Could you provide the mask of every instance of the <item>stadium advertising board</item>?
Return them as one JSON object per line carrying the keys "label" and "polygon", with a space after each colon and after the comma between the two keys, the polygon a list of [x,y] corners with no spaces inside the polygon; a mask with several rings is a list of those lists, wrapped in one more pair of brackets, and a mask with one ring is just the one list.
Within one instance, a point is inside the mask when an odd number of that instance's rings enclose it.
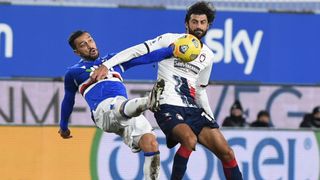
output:
{"label": "stadium advertising board", "polygon": [[[230,108],[236,98],[241,101],[248,124],[255,120],[257,113],[261,110],[265,109],[269,111],[271,115],[272,124],[278,128],[298,128],[301,121],[305,113],[310,113],[320,100],[320,88],[308,86],[252,86],[221,84],[216,84],[207,86],[207,93],[209,98],[209,102],[219,124],[221,124],[225,117],[229,115]],[[58,124],[60,116],[60,106],[64,95],[63,82],[11,81],[0,81],[0,91],[2,94],[0,97],[0,124],[39,125],[54,125]],[[70,124],[75,125],[93,125],[88,107],[81,95],[77,94],[76,101],[73,113],[70,119]],[[126,83],[128,95],[131,98],[146,96],[152,88],[153,84],[149,83]],[[157,126],[152,113],[148,111],[144,114],[151,122],[153,126]]]}
{"label": "stadium advertising board", "polygon": [[[318,179],[320,171],[319,158],[319,137],[313,131],[277,131],[257,130],[253,131],[249,130],[223,130],[224,135],[235,152],[239,166],[243,174],[244,179],[266,179],[270,180],[281,179]],[[97,177],[102,180],[113,179],[142,179],[143,175],[142,169],[143,165],[143,156],[138,154],[131,156],[127,155],[131,153],[129,149],[123,145],[120,138],[103,133],[97,133],[102,136],[96,139],[99,143],[95,142],[94,144],[99,144],[99,148],[96,149],[96,153],[92,153],[92,162],[96,162],[97,170],[93,169],[92,176]],[[189,160],[186,176],[190,179],[224,179],[223,170],[219,160],[203,147],[198,145]],[[165,138],[162,132],[157,131],[161,155],[161,179],[169,179],[172,165],[172,160],[177,149],[168,150],[165,143]],[[202,167],[200,172],[198,167]],[[103,158],[107,156],[111,158]]]}
{"label": "stadium advertising board", "polygon": [[65,140],[60,137],[57,126],[52,127],[18,126],[0,126],[0,138],[1,142],[0,147],[0,169],[1,179],[6,180],[54,180],[58,179],[81,180],[90,180],[90,161],[89,157],[91,150],[92,139],[93,139],[96,128],[80,128],[73,127],[72,130],[73,138]]}
{"label": "stadium advertising board", "polygon": [[[95,37],[102,54],[110,52],[115,52],[167,32],[183,33],[185,29],[183,23],[185,11],[181,10],[146,9],[114,8],[72,7],[25,6],[1,5],[0,10],[0,77],[18,77],[22,76],[41,77],[60,77],[64,75],[66,68],[78,61],[67,43],[68,36],[73,30],[82,29],[90,31]],[[317,41],[320,37],[320,14],[298,14],[218,11],[216,20],[203,40],[215,54],[214,67],[211,76],[211,81],[235,81],[268,83],[315,84],[319,83],[319,79],[314,75],[318,70],[320,63],[317,59]],[[125,76],[126,79],[143,80],[154,80],[156,76],[156,69],[154,64],[141,66],[129,71]],[[91,12],[89,16],[83,16],[83,12]]]}
{"label": "stadium advertising board", "polygon": [[[58,127],[0,126],[1,151],[0,158],[1,163],[0,167],[1,179],[32,179],[36,180],[45,179],[98,179],[102,180],[113,179],[143,179],[143,157],[142,153],[133,154],[128,147],[123,144],[118,136],[105,133],[93,127],[71,127],[73,138],[65,140],[61,138],[57,132]],[[223,129],[222,131],[229,143],[236,153],[239,166],[246,180],[263,179],[319,179],[320,167],[319,152],[320,132],[307,131],[285,130],[278,131],[272,130],[234,130]],[[223,172],[220,164],[217,158],[203,148],[199,144],[190,158],[186,176],[190,179],[223,179]],[[173,157],[176,149],[167,149],[164,135],[160,130],[156,130],[158,138],[161,155],[161,179],[168,179],[170,175]]]}

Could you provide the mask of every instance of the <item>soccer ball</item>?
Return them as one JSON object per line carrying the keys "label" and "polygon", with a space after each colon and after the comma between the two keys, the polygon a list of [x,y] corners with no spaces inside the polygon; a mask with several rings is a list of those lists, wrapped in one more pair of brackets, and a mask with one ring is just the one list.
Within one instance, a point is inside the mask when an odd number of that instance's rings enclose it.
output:
{"label": "soccer ball", "polygon": [[194,36],[190,34],[187,34],[177,39],[174,43],[174,53],[173,51],[174,56],[185,62],[190,62],[196,59],[200,53],[201,51],[201,42]]}

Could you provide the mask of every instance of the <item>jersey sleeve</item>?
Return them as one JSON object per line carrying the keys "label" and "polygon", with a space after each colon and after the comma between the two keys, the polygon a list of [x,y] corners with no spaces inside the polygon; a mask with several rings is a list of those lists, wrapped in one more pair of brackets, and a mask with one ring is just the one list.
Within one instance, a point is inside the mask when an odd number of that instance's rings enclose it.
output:
{"label": "jersey sleeve", "polygon": [[73,109],[74,104],[75,100],[76,90],[77,92],[77,87],[74,82],[73,78],[70,72],[68,72],[65,76],[64,84],[64,88],[65,92],[61,107],[60,127],[64,131],[68,129],[68,121]]}
{"label": "jersey sleeve", "polygon": [[148,50],[145,44],[146,43],[143,43],[126,49],[118,53],[107,61],[103,62],[103,65],[107,67],[108,69],[112,68],[117,65],[124,63],[132,59],[143,55],[148,53]]}
{"label": "jersey sleeve", "polygon": [[166,33],[166,34],[161,35],[153,39],[146,41],[145,43],[149,51],[150,52],[151,52],[158,49],[167,47],[171,45],[176,39],[177,36],[174,34],[170,33]]}
{"label": "jersey sleeve", "polygon": [[133,46],[122,51],[118,53],[117,54],[107,61],[102,64],[107,67],[109,69],[115,66],[126,62],[132,60],[130,59],[136,58],[149,53],[158,49],[163,48],[169,47],[174,41],[176,39],[174,35],[170,33],[167,33],[150,40],[148,40],[143,43]]}
{"label": "jersey sleeve", "polygon": [[166,58],[173,56],[173,50],[171,46],[169,47],[163,48],[156,50],[152,52],[136,58],[134,58],[131,60],[120,65],[122,66],[124,71],[130,68],[138,65],[147,64],[151,63],[158,62]]}
{"label": "jersey sleeve", "polygon": [[205,110],[207,114],[208,114],[212,117],[214,117],[213,113],[209,104],[209,102],[206,90],[206,86],[208,85],[212,68],[212,63],[210,63],[210,65],[206,67],[203,71],[200,72],[199,77],[197,83],[197,95],[196,93],[197,104]]}
{"label": "jersey sleeve", "polygon": [[207,86],[209,82],[212,69],[212,63],[200,72],[199,77],[197,81],[197,85],[202,87],[206,87]]}
{"label": "jersey sleeve", "polygon": [[205,87],[198,87],[196,96],[197,98],[196,97],[197,102],[196,100],[197,105],[204,109],[206,113],[212,117],[213,119],[214,117],[214,115],[211,109],[208,98]]}

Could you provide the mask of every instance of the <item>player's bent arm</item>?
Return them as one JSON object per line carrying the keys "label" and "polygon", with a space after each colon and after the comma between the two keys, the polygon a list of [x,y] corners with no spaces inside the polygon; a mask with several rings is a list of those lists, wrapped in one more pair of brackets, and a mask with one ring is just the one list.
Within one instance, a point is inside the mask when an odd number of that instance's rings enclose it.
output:
{"label": "player's bent arm", "polygon": [[211,117],[214,118],[214,116],[210,106],[208,98],[205,87],[198,87],[197,92],[196,98],[197,100],[197,104],[204,109],[207,114]]}
{"label": "player's bent arm", "polygon": [[205,110],[207,114],[208,114],[212,117],[214,117],[213,113],[209,104],[208,96],[207,95],[206,91],[206,87],[208,84],[212,68],[212,64],[211,64],[208,66],[202,71],[200,72],[199,77],[197,83],[196,100],[197,100],[196,103]]}

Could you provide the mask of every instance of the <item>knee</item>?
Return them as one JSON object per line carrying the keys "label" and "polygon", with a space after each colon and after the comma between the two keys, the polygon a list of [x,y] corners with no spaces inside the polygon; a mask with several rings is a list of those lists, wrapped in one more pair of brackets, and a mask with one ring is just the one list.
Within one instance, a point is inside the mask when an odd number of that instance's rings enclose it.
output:
{"label": "knee", "polygon": [[191,150],[195,150],[195,149],[197,142],[197,137],[193,134],[186,134],[186,135],[182,137],[182,139],[181,144]]}
{"label": "knee", "polygon": [[145,152],[157,152],[158,150],[158,143],[155,136],[152,134],[146,134],[142,136],[139,142],[139,147]]}
{"label": "knee", "polygon": [[229,146],[225,152],[224,152],[220,158],[221,161],[223,162],[227,162],[232,160],[235,159],[235,156],[233,151]]}

